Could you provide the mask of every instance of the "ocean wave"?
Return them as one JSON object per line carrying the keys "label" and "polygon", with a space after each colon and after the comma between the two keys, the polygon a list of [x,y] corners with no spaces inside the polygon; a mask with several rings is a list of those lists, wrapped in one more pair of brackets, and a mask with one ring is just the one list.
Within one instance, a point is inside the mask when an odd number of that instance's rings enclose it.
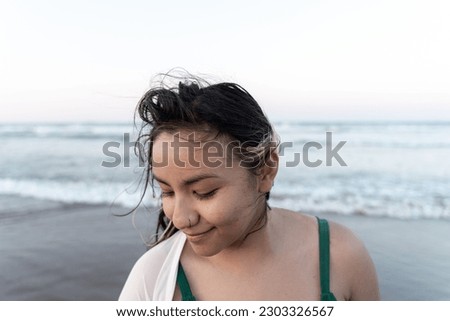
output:
{"label": "ocean wave", "polygon": [[[374,192],[376,188],[368,188],[363,192],[356,186],[353,192],[349,189],[338,192],[339,188],[324,188],[314,187],[308,190],[300,186],[282,187],[278,186],[271,194],[270,205],[287,208],[293,210],[312,213],[333,213],[343,215],[361,215],[371,217],[389,217],[401,219],[450,219],[450,199],[443,196],[426,196],[419,198],[408,195],[401,191],[378,191],[378,195]],[[138,204],[141,195],[139,189],[134,185],[122,183],[81,182],[41,180],[28,180],[0,179],[0,195],[14,195],[73,204],[77,203],[119,205],[131,208]],[[160,202],[158,198],[152,198],[150,190],[145,199],[145,206],[157,206]]]}
{"label": "ocean wave", "polygon": [[[307,125],[287,122],[279,124],[282,141],[294,141],[294,147],[286,146],[271,199],[271,204],[298,210],[316,212],[332,212],[347,215],[390,216],[400,218],[450,218],[450,172],[446,161],[450,156],[450,126],[429,124],[411,125],[374,125],[322,123]],[[139,202],[140,192],[127,194],[127,181],[137,176],[131,171],[135,166],[132,162],[129,170],[120,164],[120,168],[101,168],[102,160],[111,161],[102,152],[103,143],[98,138],[121,142],[123,134],[135,130],[133,125],[123,124],[39,124],[33,125],[17,124],[13,125],[0,124],[0,137],[5,142],[1,162],[0,195],[19,195],[69,203],[84,202],[92,204],[115,204],[134,207]],[[324,142],[328,129],[333,129],[333,147],[342,139],[348,142],[342,149],[342,155],[348,167],[340,167],[334,161],[333,165],[309,168],[301,162],[296,168],[283,167],[286,162],[294,160],[293,153],[299,152],[303,155],[302,145],[310,141]],[[311,160],[322,159],[326,150],[311,149]],[[64,141],[75,138],[91,139],[92,141],[80,140]],[[21,137],[35,137],[40,139],[25,139]],[[158,202],[149,196],[149,202]],[[116,152],[125,153],[121,147]],[[417,152],[411,148],[423,148]],[[134,140],[130,132],[130,143]]]}
{"label": "ocean wave", "polygon": [[39,139],[46,138],[54,138],[59,139],[63,138],[68,139],[84,139],[121,138],[126,132],[132,137],[136,137],[137,131],[132,125],[116,124],[103,124],[99,125],[95,124],[64,124],[42,125],[33,125],[21,124],[19,125],[0,125],[0,137],[15,138],[35,138]]}
{"label": "ocean wave", "polygon": [[[275,122],[274,126],[281,139],[282,143],[293,143],[293,148],[302,148],[307,142],[317,142],[325,146],[327,132],[332,132],[333,145],[339,141],[346,141],[345,149],[351,147],[356,148],[365,147],[369,148],[414,149],[450,149],[450,124],[389,124],[353,123],[309,123],[287,122]],[[138,130],[133,124],[117,123],[108,124],[104,123],[70,123],[66,124],[0,124],[0,138],[7,138],[65,139],[98,139],[121,140],[128,133],[132,142],[136,139]]]}
{"label": "ocean wave", "polygon": [[[0,194],[5,195],[15,195],[27,197],[31,197],[44,200],[56,201],[66,203],[79,203],[96,204],[119,205],[127,207],[134,207],[138,204],[140,197],[140,191],[136,186],[128,185],[121,183],[105,183],[84,181],[83,182],[42,180],[30,180],[0,179]],[[158,200],[148,195],[145,200],[145,205],[154,206],[158,205]]]}
{"label": "ocean wave", "polygon": [[395,202],[386,207],[386,204],[380,204],[377,206],[370,206],[367,204],[354,204],[344,203],[334,200],[321,200],[295,199],[287,198],[281,199],[275,198],[269,202],[271,206],[280,207],[312,214],[318,214],[323,213],[327,214],[350,215],[357,215],[371,217],[387,217],[406,220],[413,219],[441,219],[450,220],[450,206],[445,206],[428,205],[420,204],[412,204],[405,202]]}
{"label": "ocean wave", "polygon": [[448,184],[435,182],[435,186],[408,186],[406,182],[401,185],[390,185],[385,182],[378,184],[373,181],[361,182],[353,184],[347,181],[333,183],[330,179],[327,187],[325,183],[321,186],[311,185],[307,187],[298,185],[289,186],[284,184],[278,184],[271,194],[271,205],[288,208],[293,210],[317,213],[335,213],[345,215],[361,215],[373,217],[390,217],[402,219],[450,219],[450,197],[447,196]]}

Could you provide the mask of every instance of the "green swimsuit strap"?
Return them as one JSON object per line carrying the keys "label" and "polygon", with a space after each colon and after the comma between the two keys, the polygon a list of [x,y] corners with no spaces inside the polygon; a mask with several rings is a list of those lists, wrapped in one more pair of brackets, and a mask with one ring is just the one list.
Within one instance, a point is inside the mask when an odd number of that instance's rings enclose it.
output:
{"label": "green swimsuit strap", "polygon": [[[334,294],[330,292],[330,265],[329,226],[326,220],[317,218],[318,222],[319,230],[319,245],[320,267],[321,301],[336,301]],[[182,301],[196,301],[196,299],[192,293],[182,265],[180,262],[178,266],[177,281],[182,297]]]}
{"label": "green swimsuit strap", "polygon": [[321,296],[321,301],[336,301],[334,294],[330,292],[330,247],[329,226],[327,220],[323,219],[317,218],[318,222],[319,234],[319,245],[320,267],[320,274]]}
{"label": "green swimsuit strap", "polygon": [[178,266],[177,281],[182,297],[182,301],[196,301],[196,299],[193,295],[192,293],[187,279],[183,268],[180,261]]}

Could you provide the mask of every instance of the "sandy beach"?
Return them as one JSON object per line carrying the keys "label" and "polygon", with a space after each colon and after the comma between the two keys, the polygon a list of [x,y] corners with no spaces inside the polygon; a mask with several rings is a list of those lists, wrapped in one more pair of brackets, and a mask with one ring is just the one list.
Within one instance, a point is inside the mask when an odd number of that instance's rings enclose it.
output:
{"label": "sandy beach", "polygon": [[[0,300],[116,300],[131,268],[138,257],[144,253],[146,249],[138,232],[133,226],[131,216],[117,217],[111,213],[124,213],[126,209],[81,204],[71,205],[28,198],[24,198],[18,201],[16,196],[13,204],[22,204],[13,208],[7,206],[7,199],[0,200],[0,278]],[[383,300],[450,300],[450,237],[450,220],[403,220],[387,218],[373,218],[361,216],[321,215],[320,216],[343,224],[352,229],[365,243],[376,265]]]}
{"label": "sandy beach", "polygon": [[[79,204],[70,206],[60,203],[46,202],[45,207],[41,201],[24,199],[24,210],[12,212],[7,216],[4,212],[0,219],[0,271],[0,300],[116,300],[129,272],[137,258],[144,253],[146,249],[138,233],[131,224],[131,217],[116,217],[112,215],[112,210],[106,206],[96,206]],[[113,212],[125,212],[125,209],[115,208]],[[38,211],[31,209],[33,203],[38,207]]]}

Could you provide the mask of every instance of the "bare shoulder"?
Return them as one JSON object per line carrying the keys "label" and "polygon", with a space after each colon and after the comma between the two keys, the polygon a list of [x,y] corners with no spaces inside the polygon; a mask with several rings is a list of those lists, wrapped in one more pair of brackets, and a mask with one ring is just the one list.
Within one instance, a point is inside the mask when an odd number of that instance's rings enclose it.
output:
{"label": "bare shoulder", "polygon": [[290,210],[282,208],[273,208],[272,212],[276,213],[276,216],[281,217],[281,219],[285,221],[288,225],[294,225],[296,229],[300,226],[310,229],[312,226],[316,224],[316,218],[313,216],[300,212]]}
{"label": "bare shoulder", "polygon": [[[275,213],[274,217],[277,217],[281,222],[280,226],[281,226],[284,234],[289,235],[297,241],[295,242],[302,241],[304,245],[312,243],[317,239],[317,219],[313,216],[304,213],[298,212],[293,211],[281,208],[275,208],[271,211]],[[300,240],[298,239],[299,237],[304,239]]]}
{"label": "bare shoulder", "polygon": [[[331,290],[339,300],[379,300],[379,294],[378,283],[375,268],[371,258],[363,242],[348,228],[338,223],[328,220],[330,233],[330,283]],[[302,243],[303,247],[309,254],[311,258],[318,255],[318,225],[317,218],[309,214],[276,208],[276,213],[282,220],[285,233],[297,239],[297,244]]]}
{"label": "bare shoulder", "polygon": [[330,232],[331,277],[340,288],[345,289],[345,298],[349,300],[379,300],[379,294],[378,283],[375,268],[372,260],[363,242],[348,228],[340,224],[330,221],[329,220]]}

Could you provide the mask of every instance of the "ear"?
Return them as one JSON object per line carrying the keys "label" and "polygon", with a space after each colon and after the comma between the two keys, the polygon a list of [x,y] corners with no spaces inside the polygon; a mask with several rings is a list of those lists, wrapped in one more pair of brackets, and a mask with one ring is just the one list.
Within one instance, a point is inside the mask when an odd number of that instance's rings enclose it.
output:
{"label": "ear", "polygon": [[269,192],[274,184],[274,181],[278,171],[279,158],[278,153],[274,150],[266,160],[262,168],[259,170],[260,172],[258,176],[259,185],[258,192],[265,193]]}

